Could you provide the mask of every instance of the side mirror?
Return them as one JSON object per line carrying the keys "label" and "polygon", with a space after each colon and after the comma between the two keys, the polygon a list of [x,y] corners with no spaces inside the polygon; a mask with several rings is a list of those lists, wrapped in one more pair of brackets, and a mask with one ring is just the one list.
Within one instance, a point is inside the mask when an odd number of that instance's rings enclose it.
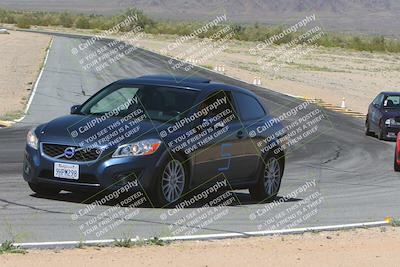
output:
{"label": "side mirror", "polygon": [[72,106],[70,110],[70,114],[79,114],[79,111],[81,107],[81,105],[76,105]]}

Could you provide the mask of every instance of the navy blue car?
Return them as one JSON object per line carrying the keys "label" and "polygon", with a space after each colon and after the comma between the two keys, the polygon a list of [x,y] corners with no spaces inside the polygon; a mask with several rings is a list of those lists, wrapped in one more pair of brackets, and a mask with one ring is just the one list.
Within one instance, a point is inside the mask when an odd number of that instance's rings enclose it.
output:
{"label": "navy blue car", "polygon": [[77,192],[99,190],[114,191],[134,182],[139,189],[144,190],[156,205],[163,206],[175,203],[187,192],[214,179],[221,179],[227,181],[228,189],[249,189],[253,199],[262,200],[276,196],[279,190],[285,165],[284,142],[285,132],[281,122],[270,115],[268,110],[256,95],[249,91],[238,87],[213,82],[203,78],[182,78],[153,75],[130,79],[119,80],[103,88],[81,105],[72,107],[70,115],[60,117],[31,129],[28,134],[23,170],[23,175],[32,190],[40,195],[58,194],[62,190]]}
{"label": "navy blue car", "polygon": [[397,135],[400,130],[400,92],[380,92],[369,106],[365,124],[365,131],[366,135],[377,135],[380,140],[395,140]]}

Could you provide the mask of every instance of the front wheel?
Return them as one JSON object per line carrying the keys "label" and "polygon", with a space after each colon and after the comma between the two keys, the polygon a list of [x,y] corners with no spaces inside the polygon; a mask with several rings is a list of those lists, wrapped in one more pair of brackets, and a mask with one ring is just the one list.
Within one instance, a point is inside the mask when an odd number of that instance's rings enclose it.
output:
{"label": "front wheel", "polygon": [[378,139],[381,140],[385,140],[384,133],[383,134],[383,129],[380,127],[378,134]]}
{"label": "front wheel", "polygon": [[283,164],[281,160],[275,155],[268,155],[264,160],[262,170],[259,177],[258,182],[254,187],[249,187],[250,194],[252,199],[259,201],[267,200],[272,200],[278,193],[280,188],[282,175],[283,175]]}
{"label": "front wheel", "polygon": [[39,195],[44,196],[53,196],[58,194],[61,190],[54,187],[42,185],[40,184],[28,183],[28,184],[32,191]]}
{"label": "front wheel", "polygon": [[368,120],[366,120],[365,125],[365,135],[370,136],[374,135],[373,134],[370,130],[370,128]]}
{"label": "front wheel", "polygon": [[159,173],[157,178],[155,191],[153,195],[153,200],[157,206],[163,207],[168,206],[174,203],[180,199],[183,195],[187,188],[188,184],[188,172],[184,162],[183,158],[177,156],[174,158],[169,158],[162,166]]}
{"label": "front wheel", "polygon": [[379,123],[378,138],[380,140],[385,140],[384,131],[383,127],[384,127],[383,121],[381,119]]}

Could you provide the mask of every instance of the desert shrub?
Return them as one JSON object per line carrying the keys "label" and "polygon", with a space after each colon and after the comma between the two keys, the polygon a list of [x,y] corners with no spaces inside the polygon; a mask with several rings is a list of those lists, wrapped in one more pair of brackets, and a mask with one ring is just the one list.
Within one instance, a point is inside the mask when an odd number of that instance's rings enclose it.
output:
{"label": "desert shrub", "polygon": [[[138,26],[142,27],[146,33],[155,34],[163,34],[188,35],[204,25],[204,22],[188,21],[183,22],[162,20],[156,21],[147,16],[141,11],[134,8],[130,8],[119,14],[110,16],[90,14],[77,14],[66,12],[41,12],[13,11],[4,9],[0,9],[0,23],[6,23],[15,24],[21,28],[28,28],[32,25],[45,26],[61,26],[69,28],[74,27],[84,29],[106,30],[111,28],[128,17],[136,14],[139,18],[133,23],[120,29],[123,32],[129,31]],[[326,47],[337,47],[365,51],[400,52],[400,41],[382,36],[366,36],[347,34],[341,34],[330,32],[325,32],[325,34],[315,42],[318,45]],[[257,24],[230,24],[233,31],[233,38],[237,40],[258,42],[266,40],[273,36],[282,32],[287,26],[270,26]],[[290,42],[304,32],[299,31],[285,35],[282,39],[277,40],[274,44],[282,44]],[[207,31],[198,35],[199,38],[207,38],[226,25],[219,25],[211,28]]]}

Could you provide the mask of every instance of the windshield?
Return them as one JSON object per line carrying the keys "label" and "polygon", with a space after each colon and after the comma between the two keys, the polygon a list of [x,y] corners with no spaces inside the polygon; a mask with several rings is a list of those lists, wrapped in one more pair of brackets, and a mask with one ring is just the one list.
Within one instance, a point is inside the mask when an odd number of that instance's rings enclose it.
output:
{"label": "windshield", "polygon": [[198,91],[186,89],[167,87],[143,85],[128,86],[124,85],[118,85],[112,84],[101,91],[82,106],[81,113],[87,115],[98,115],[111,114],[112,116],[121,117],[140,109],[145,113],[147,118],[154,120],[163,121],[178,120],[192,107],[198,93]]}
{"label": "windshield", "polygon": [[387,108],[400,109],[400,95],[388,95],[384,100],[383,104],[384,108]]}

